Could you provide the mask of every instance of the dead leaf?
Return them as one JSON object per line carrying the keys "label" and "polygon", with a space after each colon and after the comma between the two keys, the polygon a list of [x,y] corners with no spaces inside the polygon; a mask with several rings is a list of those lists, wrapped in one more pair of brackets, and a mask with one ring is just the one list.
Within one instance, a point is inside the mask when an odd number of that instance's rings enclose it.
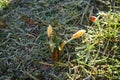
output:
{"label": "dead leaf", "polygon": [[4,22],[2,21],[0,21],[0,28],[5,28],[6,26]]}
{"label": "dead leaf", "polygon": [[36,25],[35,24],[34,20],[26,16],[23,16],[21,19],[21,20],[30,26]]}
{"label": "dead leaf", "polygon": [[97,18],[94,16],[90,16],[90,20],[91,22],[95,22]]}

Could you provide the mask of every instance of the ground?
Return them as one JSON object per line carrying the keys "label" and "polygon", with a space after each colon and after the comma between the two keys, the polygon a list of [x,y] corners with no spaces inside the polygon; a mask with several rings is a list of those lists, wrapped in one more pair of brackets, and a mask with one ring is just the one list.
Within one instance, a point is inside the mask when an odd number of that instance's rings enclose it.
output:
{"label": "ground", "polygon": [[[119,0],[60,0],[6,0],[2,0],[0,3],[0,80],[120,80],[120,8],[120,4]],[[84,35],[70,42],[65,46],[59,61],[52,61],[52,55],[50,51],[49,46],[50,42],[47,35],[47,29],[50,24],[56,33],[52,36],[55,36],[55,41],[53,37],[53,41],[56,42],[52,44],[59,46],[65,40],[69,40],[73,34],[82,29],[86,31]],[[90,19],[91,16],[94,16],[97,20],[93,23]]]}

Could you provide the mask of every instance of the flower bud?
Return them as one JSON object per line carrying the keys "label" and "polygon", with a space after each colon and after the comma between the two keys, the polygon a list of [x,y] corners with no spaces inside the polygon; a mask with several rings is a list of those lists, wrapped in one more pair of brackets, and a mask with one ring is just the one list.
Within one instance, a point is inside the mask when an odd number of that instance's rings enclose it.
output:
{"label": "flower bud", "polygon": [[74,34],[73,35],[71,38],[71,39],[75,39],[78,38],[83,35],[86,31],[84,30],[80,30]]}

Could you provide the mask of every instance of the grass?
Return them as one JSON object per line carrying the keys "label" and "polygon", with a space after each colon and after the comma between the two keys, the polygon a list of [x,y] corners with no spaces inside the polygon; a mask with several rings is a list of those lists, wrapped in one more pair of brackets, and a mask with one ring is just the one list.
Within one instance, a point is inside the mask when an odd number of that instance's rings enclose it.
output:
{"label": "grass", "polygon": [[[119,2],[120,1],[116,0],[112,2],[104,0],[100,2],[95,0],[61,0],[63,1],[55,0],[39,0],[41,1],[32,0],[12,1],[5,3],[4,0],[0,4],[0,59],[0,80],[6,79],[15,80],[50,80],[48,79],[55,80],[84,80],[88,79],[97,80],[120,80],[120,11]],[[78,39],[72,41],[65,47],[61,58],[59,62],[53,62],[51,58],[51,54],[49,50],[49,42],[47,36],[47,28],[50,24],[54,29],[59,37],[58,38],[61,42],[65,40],[69,40],[73,34],[79,30],[83,29],[87,30],[86,31],[85,35]],[[89,17],[93,15],[98,19],[93,23],[90,22]]]}

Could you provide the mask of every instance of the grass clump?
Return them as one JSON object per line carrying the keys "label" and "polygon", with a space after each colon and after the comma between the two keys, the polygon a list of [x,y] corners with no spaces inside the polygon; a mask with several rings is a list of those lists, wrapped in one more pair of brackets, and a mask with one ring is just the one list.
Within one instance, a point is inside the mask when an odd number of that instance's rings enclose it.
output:
{"label": "grass clump", "polygon": [[[98,14],[98,18],[97,19],[93,25],[93,29],[87,31],[89,32],[86,35],[86,36],[83,41],[83,45],[80,47],[76,48],[78,52],[75,54],[77,54],[77,58],[72,62],[78,62],[75,64],[77,65],[70,69],[76,70],[77,68],[77,74],[81,74],[81,77],[92,79],[94,79],[96,80],[100,78],[103,79],[119,79],[120,76],[118,76],[120,73],[119,74],[119,69],[120,61],[119,63],[120,58],[118,56],[120,55],[119,50],[120,52],[120,42],[119,37],[120,33],[120,24],[119,22],[120,18],[118,17],[119,15],[119,13],[115,13],[110,12],[106,13],[102,13]],[[78,76],[73,76],[75,77],[70,76],[73,78],[78,78]],[[118,71],[114,71],[114,69],[118,69]]]}
{"label": "grass clump", "polygon": [[7,7],[9,2],[9,0],[1,0],[0,3],[0,10],[2,10],[2,9]]}

